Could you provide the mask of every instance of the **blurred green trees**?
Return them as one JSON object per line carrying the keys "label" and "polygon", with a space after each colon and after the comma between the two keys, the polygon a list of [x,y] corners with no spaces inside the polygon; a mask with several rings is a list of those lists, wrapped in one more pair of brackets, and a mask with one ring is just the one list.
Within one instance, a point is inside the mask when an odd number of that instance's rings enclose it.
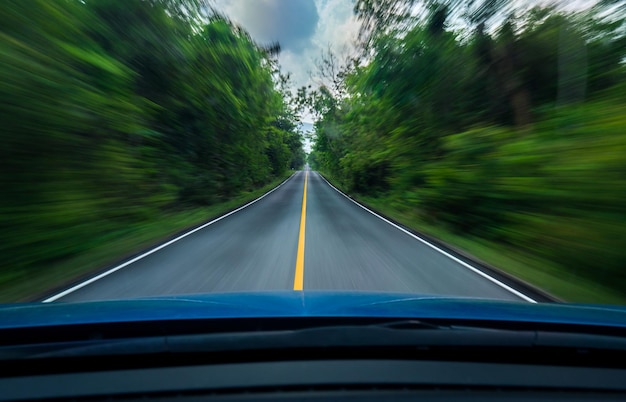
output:
{"label": "blurred green trees", "polygon": [[[313,91],[308,104],[317,111],[316,138],[311,159],[314,167],[334,177],[349,191],[388,200],[388,204],[459,233],[495,241],[550,260],[564,268],[562,273],[582,276],[626,294],[626,131],[626,31],[624,2],[601,1],[589,10],[570,14],[553,8],[514,9],[511,3],[498,1],[473,1],[358,0],[355,9],[364,24],[362,56],[344,71],[346,94],[331,94],[326,87]],[[330,95],[324,104],[312,101]]]}
{"label": "blurred green trees", "polygon": [[177,208],[215,203],[260,186],[303,164],[302,140],[291,107],[281,90],[272,49],[265,49],[254,43],[247,33],[224,18],[206,12],[199,1],[189,0],[75,0],[6,0],[0,10],[0,174],[0,224],[3,235],[0,247],[3,258],[0,279],[23,274],[84,250],[128,224],[158,219],[161,212]]}

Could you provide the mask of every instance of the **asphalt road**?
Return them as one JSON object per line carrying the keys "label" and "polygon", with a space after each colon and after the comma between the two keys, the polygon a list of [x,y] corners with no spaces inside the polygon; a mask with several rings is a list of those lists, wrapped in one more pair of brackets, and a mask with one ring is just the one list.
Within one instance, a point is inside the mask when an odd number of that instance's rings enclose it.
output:
{"label": "asphalt road", "polygon": [[[481,274],[424,243],[359,206],[333,188],[316,172],[300,171],[272,192],[250,205],[131,263],[107,273],[87,284],[82,284],[46,301],[76,301],[122,299],[150,296],[216,292],[280,290],[298,289],[296,271],[301,273],[301,287],[305,290],[360,290],[405,292],[520,300],[525,297],[494,279]],[[305,177],[307,175],[305,227],[303,236],[300,231],[302,218]],[[297,259],[299,243],[302,257]]]}

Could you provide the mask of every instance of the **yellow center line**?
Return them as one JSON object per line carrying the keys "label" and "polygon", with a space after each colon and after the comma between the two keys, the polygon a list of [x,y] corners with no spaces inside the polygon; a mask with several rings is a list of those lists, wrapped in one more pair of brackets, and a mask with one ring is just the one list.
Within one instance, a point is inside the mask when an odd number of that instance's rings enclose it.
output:
{"label": "yellow center line", "polygon": [[309,170],[305,171],[304,192],[303,196],[301,217],[300,226],[299,237],[296,261],[295,277],[294,282],[293,290],[303,290],[304,261],[305,239],[306,211],[306,198],[308,175],[308,171]]}

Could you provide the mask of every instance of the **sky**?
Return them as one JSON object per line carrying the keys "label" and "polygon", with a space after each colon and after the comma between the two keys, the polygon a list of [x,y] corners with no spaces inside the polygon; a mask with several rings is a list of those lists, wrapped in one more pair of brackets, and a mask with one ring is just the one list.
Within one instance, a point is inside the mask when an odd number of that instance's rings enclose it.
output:
{"label": "sky", "polygon": [[[353,4],[351,0],[214,0],[216,8],[247,30],[254,40],[263,45],[278,41],[281,46],[279,62],[284,73],[290,73],[293,89],[315,83],[309,74],[315,70],[315,60],[320,58],[322,52],[330,46],[335,53],[340,54],[353,51],[359,28],[359,24],[352,12]],[[313,121],[310,116],[303,116],[304,121],[309,123]]]}

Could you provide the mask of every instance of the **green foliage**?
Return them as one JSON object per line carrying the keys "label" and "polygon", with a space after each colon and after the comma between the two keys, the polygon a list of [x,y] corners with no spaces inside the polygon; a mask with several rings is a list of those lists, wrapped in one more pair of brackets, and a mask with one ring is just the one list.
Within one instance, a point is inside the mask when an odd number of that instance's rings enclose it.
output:
{"label": "green foliage", "polygon": [[[413,19],[404,15],[413,0],[357,1],[357,13],[371,30],[364,51],[364,61],[353,66],[345,77],[346,96],[334,96],[323,88],[312,91],[309,103],[319,117],[315,124],[316,139],[310,159],[317,168],[337,180],[345,189],[392,207],[453,233],[498,244],[561,267],[562,275],[581,277],[626,295],[626,273],[622,265],[626,258],[626,210],[622,195],[626,194],[626,136],[625,37],[623,8],[614,10],[618,15],[605,12],[613,6],[601,4],[585,13],[569,14],[550,8],[534,8],[516,17],[504,2],[476,2],[466,10],[454,1],[424,1],[426,14]],[[464,9],[468,28],[453,33],[446,24],[450,16],[459,16]],[[492,16],[509,14],[499,27],[494,27]],[[490,34],[485,25],[492,18]]]}
{"label": "green foliage", "polygon": [[0,12],[0,115],[3,125],[0,135],[0,180],[3,195],[0,199],[0,228],[4,234],[0,247],[5,260],[0,277],[15,278],[94,247],[120,228],[157,220],[164,211],[228,200],[240,193],[257,188],[303,164],[302,142],[293,108],[276,79],[275,61],[244,32],[220,16],[201,17],[202,3],[196,0],[95,0],[33,1],[6,0]]}
{"label": "green foliage", "polygon": [[561,109],[544,116],[536,130],[520,138],[514,131],[497,128],[476,129],[446,138],[447,157],[426,168],[426,184],[417,191],[418,205],[426,215],[459,231],[510,244],[564,265],[571,274],[590,277],[606,286],[624,290],[626,276],[622,264],[626,257],[623,241],[626,237],[625,221],[626,209],[622,199],[626,191],[626,160],[623,156],[626,149],[626,105],[601,102]]}

